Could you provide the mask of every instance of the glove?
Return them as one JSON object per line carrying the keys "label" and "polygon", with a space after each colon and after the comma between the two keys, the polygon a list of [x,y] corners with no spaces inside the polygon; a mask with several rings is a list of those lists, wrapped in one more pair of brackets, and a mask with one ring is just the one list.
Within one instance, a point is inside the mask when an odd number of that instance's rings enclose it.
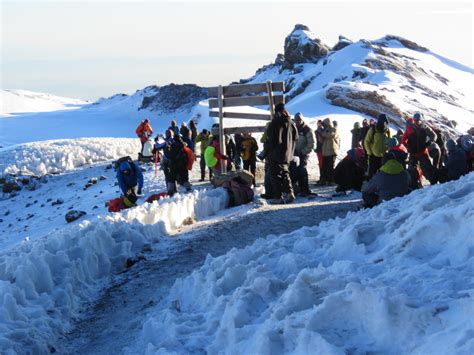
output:
{"label": "glove", "polygon": [[142,189],[139,188],[137,192],[138,195],[142,195]]}

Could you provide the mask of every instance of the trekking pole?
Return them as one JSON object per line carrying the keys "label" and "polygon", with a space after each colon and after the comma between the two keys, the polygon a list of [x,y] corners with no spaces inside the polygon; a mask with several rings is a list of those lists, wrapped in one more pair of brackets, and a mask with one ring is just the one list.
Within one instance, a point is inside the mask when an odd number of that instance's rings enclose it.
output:
{"label": "trekking pole", "polygon": [[159,151],[156,151],[155,154],[155,173],[154,177],[156,178],[158,173],[158,159]]}

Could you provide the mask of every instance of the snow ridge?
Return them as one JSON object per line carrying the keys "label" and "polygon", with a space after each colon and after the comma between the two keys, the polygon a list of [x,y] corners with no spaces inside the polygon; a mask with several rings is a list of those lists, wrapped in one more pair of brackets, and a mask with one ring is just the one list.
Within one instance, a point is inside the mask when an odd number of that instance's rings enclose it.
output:
{"label": "snow ridge", "polygon": [[0,353],[48,353],[52,350],[51,345],[57,335],[67,331],[73,320],[77,320],[82,305],[95,299],[107,277],[125,269],[127,260],[136,256],[141,252],[144,246],[156,241],[189,219],[200,219],[213,215],[227,205],[228,196],[224,189],[215,189],[210,191],[202,190],[183,195],[179,193],[172,198],[153,202],[122,213],[118,213],[76,225],[48,235],[38,240],[26,241],[14,249],[0,254]]}
{"label": "snow ridge", "polygon": [[144,325],[139,343],[128,350],[147,354],[170,353],[256,353],[260,354],[313,353],[338,354],[374,352],[388,354],[412,353],[416,354],[439,353],[469,354],[474,352],[473,328],[474,324],[472,264],[474,245],[471,227],[474,223],[474,172],[457,181],[416,191],[404,198],[396,198],[373,209],[348,214],[345,218],[336,218],[310,228],[306,227],[286,235],[269,236],[242,250],[234,250],[218,258],[208,257],[204,266],[188,277],[177,280],[168,297],[157,308]]}

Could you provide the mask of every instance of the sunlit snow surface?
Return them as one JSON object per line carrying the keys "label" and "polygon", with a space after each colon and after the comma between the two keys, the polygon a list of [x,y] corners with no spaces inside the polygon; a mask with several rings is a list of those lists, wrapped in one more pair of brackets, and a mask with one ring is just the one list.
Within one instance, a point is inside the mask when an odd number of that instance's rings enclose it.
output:
{"label": "sunlit snow surface", "polygon": [[315,353],[322,354],[373,353],[396,354],[408,353],[425,354],[470,354],[474,353],[473,260],[474,241],[472,227],[474,223],[474,173],[457,181],[417,191],[404,198],[397,198],[372,209],[349,214],[344,218],[336,218],[310,228],[303,228],[290,234],[267,237],[242,250],[234,250],[219,258],[208,257],[204,266],[188,277],[178,280],[166,298],[144,324],[140,342],[129,349],[131,353],[163,354],[168,353],[235,353],[246,354]]}

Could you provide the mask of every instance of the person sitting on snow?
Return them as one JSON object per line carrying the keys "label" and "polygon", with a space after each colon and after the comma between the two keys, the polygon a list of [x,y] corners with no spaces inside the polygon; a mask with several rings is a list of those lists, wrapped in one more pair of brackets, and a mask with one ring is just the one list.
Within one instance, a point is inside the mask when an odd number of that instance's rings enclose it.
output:
{"label": "person sitting on snow", "polygon": [[404,169],[402,165],[390,151],[383,156],[382,165],[379,171],[373,176],[371,180],[365,183],[362,187],[362,195],[365,207],[371,208],[383,201],[389,200],[396,197],[404,196],[410,192],[410,174]]}
{"label": "person sitting on snow", "polygon": [[129,157],[124,157],[126,158],[122,158],[118,161],[117,176],[116,174],[119,187],[124,195],[124,202],[128,207],[132,207],[127,204],[134,205],[139,195],[142,195],[142,190],[144,181],[142,172],[139,166]]}
{"label": "person sitting on snow", "polygon": [[347,156],[339,162],[334,171],[334,180],[337,185],[336,192],[340,192],[349,190],[353,189],[359,191],[361,190],[362,184],[364,180],[365,170],[363,167],[364,163],[364,159],[365,153],[362,147],[357,147],[352,149],[347,152]]}

